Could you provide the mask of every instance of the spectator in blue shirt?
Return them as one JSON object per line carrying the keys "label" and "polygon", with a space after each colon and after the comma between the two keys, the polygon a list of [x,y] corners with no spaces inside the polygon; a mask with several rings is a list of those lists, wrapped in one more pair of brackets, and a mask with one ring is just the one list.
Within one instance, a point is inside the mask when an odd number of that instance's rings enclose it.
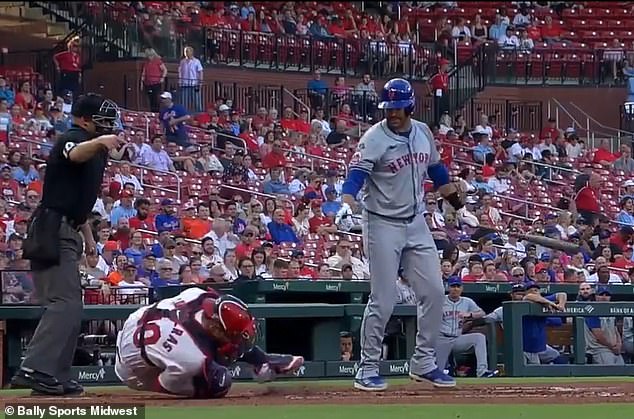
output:
{"label": "spectator in blue shirt", "polygon": [[176,104],[172,101],[172,96],[170,92],[163,92],[160,96],[161,101],[160,102],[161,109],[159,115],[159,117],[164,128],[166,139],[179,145],[185,147],[189,146],[187,128],[185,123],[192,118],[187,111],[182,105]]}
{"label": "spectator in blue shirt", "polygon": [[156,269],[156,257],[152,254],[145,254],[142,259],[141,265],[138,269],[137,273],[137,277],[143,282],[152,284],[159,278],[159,274]]}
{"label": "spectator in blue shirt", "polygon": [[495,15],[495,22],[489,29],[488,33],[490,39],[497,42],[502,36],[506,34],[506,30],[508,26],[507,24],[503,22],[502,17],[499,13]]}
{"label": "spectator in blue shirt", "polygon": [[123,190],[120,201],[120,205],[112,209],[110,216],[110,220],[112,225],[117,225],[120,218],[125,218],[129,219],[137,215],[137,211],[133,205],[133,198],[134,194],[128,190]]}
{"label": "spectator in blue shirt", "polygon": [[266,194],[287,195],[291,194],[288,186],[285,182],[281,180],[281,176],[282,170],[280,167],[275,167],[270,169],[269,175],[270,179],[264,183],[263,188],[263,192]]}
{"label": "spectator in blue shirt", "polygon": [[495,154],[494,148],[490,144],[489,134],[485,131],[477,131],[473,133],[474,140],[478,141],[478,145],[474,148],[473,153],[473,158],[475,162],[481,163],[485,163],[487,154]]}
{"label": "spectator in blue shirt", "polygon": [[328,217],[336,215],[340,210],[342,205],[341,202],[336,201],[337,195],[337,191],[332,185],[325,189],[326,201],[322,205],[322,211],[324,215]]}
{"label": "spectator in blue shirt", "polygon": [[18,164],[18,166],[13,169],[12,175],[14,179],[23,186],[28,186],[32,182],[39,179],[39,175],[37,171],[32,164],[32,159],[26,155],[22,155]]}
{"label": "spectator in blue shirt", "polygon": [[5,99],[7,102],[8,107],[11,107],[15,102],[15,93],[12,88],[8,85],[5,78],[4,77],[0,75],[0,99]]}
{"label": "spectator in blue shirt", "polygon": [[174,214],[173,201],[169,199],[165,199],[161,201],[161,210],[162,212],[155,217],[155,227],[158,232],[167,231],[175,231],[180,229],[180,220]]}
{"label": "spectator in blue shirt", "polygon": [[173,271],[174,268],[172,262],[166,259],[162,259],[158,264],[158,276],[155,276],[150,279],[151,286],[156,289],[157,288],[173,285],[178,285],[180,281],[175,278]]}
{"label": "spectator in blue shirt", "polygon": [[325,81],[321,80],[321,73],[319,70],[315,70],[314,74],[314,78],[307,83],[307,87],[308,93],[311,103],[311,108],[319,108],[323,107],[324,103],[324,99],[328,91],[328,87]]}
{"label": "spectator in blue shirt", "polygon": [[267,226],[271,236],[272,240],[275,244],[278,244],[286,242],[290,242],[299,244],[300,242],[299,238],[296,235],[292,227],[284,222],[284,210],[280,209],[276,209],[274,212],[273,219]]}

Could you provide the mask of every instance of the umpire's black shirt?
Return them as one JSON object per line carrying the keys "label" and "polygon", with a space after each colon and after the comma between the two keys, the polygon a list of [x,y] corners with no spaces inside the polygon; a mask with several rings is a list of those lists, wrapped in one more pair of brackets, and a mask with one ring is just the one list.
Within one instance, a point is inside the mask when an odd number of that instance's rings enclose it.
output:
{"label": "umpire's black shirt", "polygon": [[70,129],[60,136],[50,152],[47,164],[41,206],[45,208],[53,209],[70,219],[73,224],[77,226],[85,223],[95,203],[101,188],[108,157],[108,152],[105,148],[87,161],[82,163],[72,162],[69,158],[70,151],[78,144],[97,137],[97,134],[91,134],[74,124]]}

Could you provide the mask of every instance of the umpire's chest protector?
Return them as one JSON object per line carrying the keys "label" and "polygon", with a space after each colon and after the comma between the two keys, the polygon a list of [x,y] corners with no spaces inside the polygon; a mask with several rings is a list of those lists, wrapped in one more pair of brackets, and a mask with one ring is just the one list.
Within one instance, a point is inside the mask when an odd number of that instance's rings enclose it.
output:
{"label": "umpire's chest protector", "polygon": [[360,154],[373,159],[373,166],[365,186],[364,203],[368,211],[394,218],[406,218],[411,217],[423,211],[424,207],[423,201],[424,195],[423,185],[427,175],[427,167],[438,162],[439,158],[431,131],[424,123],[412,120],[412,130],[408,138],[396,134],[387,127],[385,119],[371,128],[365,135],[373,138],[362,139],[360,147],[374,147],[376,150],[360,150]]}

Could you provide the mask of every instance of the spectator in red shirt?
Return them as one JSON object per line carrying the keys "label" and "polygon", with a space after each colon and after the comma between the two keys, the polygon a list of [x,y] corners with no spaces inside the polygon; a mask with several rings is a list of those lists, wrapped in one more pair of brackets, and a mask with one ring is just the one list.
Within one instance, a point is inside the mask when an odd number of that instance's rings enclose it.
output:
{"label": "spectator in red shirt", "polygon": [[27,111],[31,111],[35,108],[36,102],[35,98],[31,92],[31,85],[29,81],[23,81],[20,86],[20,91],[16,95],[15,100],[15,104],[20,106],[23,110]]}
{"label": "spectator in red shirt", "polygon": [[12,123],[16,126],[22,127],[26,122],[26,119],[23,113],[22,107],[18,104],[15,104],[11,107],[10,112],[12,119]]}
{"label": "spectator in red shirt", "polygon": [[12,171],[11,166],[7,165],[3,165],[1,169],[0,174],[0,190],[2,194],[2,198],[9,200],[19,200],[19,183],[12,178]]}
{"label": "spectator in red shirt", "polygon": [[333,36],[339,38],[346,38],[347,34],[346,30],[341,20],[333,17],[332,19],[332,23],[328,26],[328,32]]}
{"label": "spectator in red shirt", "polygon": [[290,107],[285,107],[284,111],[284,115],[280,122],[281,125],[284,130],[295,131],[296,129],[296,121],[294,117],[292,108]]}
{"label": "spectator in red shirt", "polygon": [[610,166],[617,158],[610,150],[610,144],[608,139],[603,139],[600,143],[599,148],[594,152],[593,163],[600,164],[604,166]]}
{"label": "spectator in red shirt", "polygon": [[302,108],[300,112],[300,118],[296,120],[295,121],[295,130],[302,133],[307,134],[309,134],[311,127],[310,121],[309,118],[308,110],[304,108]]}
{"label": "spectator in red shirt", "polygon": [[299,273],[301,277],[315,278],[316,273],[309,267],[305,265],[305,255],[303,250],[294,250],[291,254],[291,262],[298,262],[300,269]]}
{"label": "spectator in red shirt", "polygon": [[479,260],[474,260],[469,262],[469,273],[462,278],[462,282],[478,282],[484,275],[483,262]]}
{"label": "spectator in red shirt", "polygon": [[210,105],[206,112],[197,114],[193,119],[198,126],[203,129],[214,129],[213,125],[219,128],[219,120],[218,113],[215,109],[215,105]]}
{"label": "spectator in red shirt", "polygon": [[76,35],[67,43],[67,50],[56,54],[53,58],[56,68],[60,75],[60,79],[58,95],[62,96],[64,92],[71,91],[76,98],[81,84],[82,74],[80,48],[80,38]]}
{"label": "spectator in red shirt", "polygon": [[257,136],[253,129],[252,118],[247,118],[246,122],[241,125],[241,132],[239,136],[241,138],[245,141],[248,152],[252,154],[257,154],[260,146],[257,140]]}
{"label": "spectator in red shirt", "polygon": [[[136,216],[130,218],[129,221],[130,229],[135,229],[133,230],[142,229],[151,231],[155,231],[155,227],[154,216],[150,214],[150,206],[151,204],[149,200],[145,198],[137,198],[134,203],[134,207],[136,210]],[[152,238],[152,235],[146,234],[145,233],[144,238]]]}
{"label": "spectator in red shirt", "polygon": [[353,114],[352,113],[351,108],[349,104],[346,103],[342,105],[340,113],[337,115],[337,119],[345,121],[347,129],[348,128],[353,128],[355,125],[355,118]]}
{"label": "spectator in red shirt", "polygon": [[438,72],[431,77],[428,83],[431,94],[434,98],[434,122],[438,122],[440,120],[440,116],[447,110],[448,100],[442,98],[446,96],[449,84],[448,73],[447,73],[449,62],[446,58],[441,58],[438,63],[439,67]]}
{"label": "spectator in red shirt", "polygon": [[270,122],[268,116],[268,112],[266,107],[259,107],[256,115],[253,119],[253,125],[254,129],[258,130],[262,127],[266,125],[269,125]]}
{"label": "spectator in red shirt", "polygon": [[255,13],[251,12],[247,15],[247,19],[240,22],[240,26],[241,30],[245,31],[258,32],[259,30],[259,25],[255,18]]}
{"label": "spectator in red shirt", "polygon": [[549,118],[547,124],[548,125],[541,130],[539,138],[544,139],[549,138],[553,140],[557,138],[559,134],[559,130],[556,126],[556,119],[554,118]]}
{"label": "spectator in red shirt", "polygon": [[634,229],[630,226],[622,226],[619,231],[611,236],[609,243],[618,247],[622,252],[629,246],[633,236],[634,236]]}
{"label": "spectator in red shirt", "polygon": [[142,69],[140,80],[140,87],[147,95],[150,105],[151,112],[158,113],[160,104],[159,96],[162,91],[163,93],[163,84],[167,75],[167,68],[160,57],[153,48],[148,48],[145,52],[147,61],[144,62]]}
{"label": "spectator in red shirt", "polygon": [[585,174],[579,175],[575,181],[575,188],[576,194],[574,198],[577,212],[585,218],[588,223],[593,224],[595,219],[601,212],[601,208],[599,204],[598,194],[601,178],[599,174],[593,172],[589,175]]}
{"label": "spectator in red shirt", "polygon": [[310,234],[317,234],[321,235],[326,234],[334,234],[337,230],[337,228],[333,221],[332,217],[326,217],[321,210],[322,200],[313,200],[311,203],[311,208],[314,215],[309,220]]}
{"label": "spectator in red shirt", "polygon": [[241,236],[241,242],[236,246],[235,251],[236,256],[238,259],[251,258],[253,250],[257,249],[261,246],[261,242],[257,239],[258,233],[258,229],[253,226],[247,226],[243,232]]}
{"label": "spectator in red shirt", "polygon": [[273,141],[272,151],[265,155],[262,161],[262,167],[266,169],[270,169],[274,167],[278,167],[280,166],[284,167],[288,164],[283,150],[281,140],[277,139]]}
{"label": "spectator in red shirt", "polygon": [[553,22],[552,16],[546,15],[545,18],[545,24],[540,29],[541,38],[545,42],[549,43],[561,41],[561,36],[562,30],[558,23]]}

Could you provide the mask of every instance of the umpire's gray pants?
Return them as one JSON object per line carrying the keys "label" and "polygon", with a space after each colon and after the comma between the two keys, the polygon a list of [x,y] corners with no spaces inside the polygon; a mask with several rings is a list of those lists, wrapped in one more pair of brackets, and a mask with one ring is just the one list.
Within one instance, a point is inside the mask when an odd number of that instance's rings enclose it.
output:
{"label": "umpire's gray pants", "polygon": [[22,366],[48,374],[55,377],[62,382],[69,380],[72,363],[80,330],[83,307],[81,284],[78,266],[83,250],[83,241],[81,235],[64,220],[60,227],[60,261],[58,265],[44,270],[33,272],[34,283],[40,304],[46,309],[28,346]]}
{"label": "umpire's gray pants", "polygon": [[439,335],[436,342],[436,352],[437,364],[440,369],[445,369],[449,356],[453,353],[455,355],[467,352],[473,348],[476,359],[476,372],[477,376],[483,375],[488,369],[488,363],[486,341],[486,337],[480,333],[470,333],[455,337],[451,337],[443,335]]}

